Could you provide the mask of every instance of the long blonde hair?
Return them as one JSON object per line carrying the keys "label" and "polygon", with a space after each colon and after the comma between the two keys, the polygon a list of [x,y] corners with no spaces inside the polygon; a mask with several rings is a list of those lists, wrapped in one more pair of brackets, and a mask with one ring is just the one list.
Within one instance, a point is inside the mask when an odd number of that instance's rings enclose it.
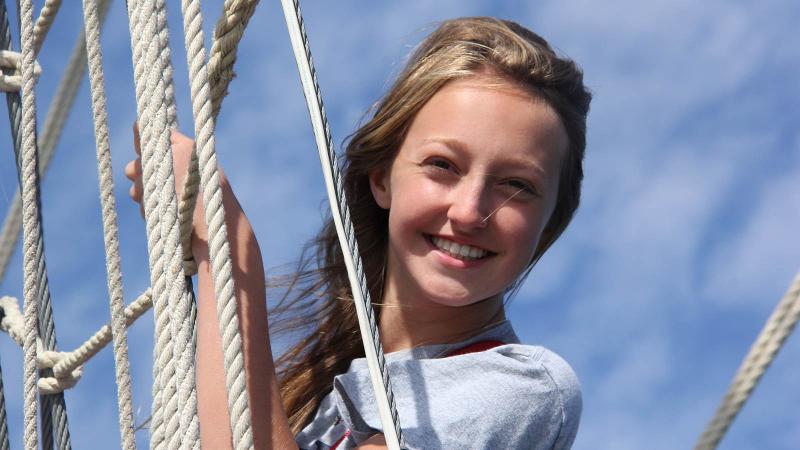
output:
{"label": "long blonde hair", "polygon": [[[388,239],[388,212],[375,203],[370,189],[368,175],[373,170],[390,166],[416,113],[447,82],[488,70],[529,90],[534,95],[544,100],[559,114],[569,138],[569,149],[562,165],[556,207],[545,229],[530,266],[534,264],[563,232],[578,207],[583,174],[582,165],[586,139],[586,121],[591,95],[584,86],[582,72],[573,61],[557,55],[541,37],[514,22],[485,17],[473,17],[445,21],[420,44],[387,94],[377,103],[372,117],[351,136],[347,144],[342,167],[343,181],[372,299],[380,302],[383,286],[383,275]],[[346,371],[351,361],[363,355],[349,283],[333,221],[327,220],[320,232],[304,249],[296,273],[279,283],[286,289],[282,298],[269,314],[273,334],[294,337],[295,343],[277,359],[282,397],[293,431],[298,432],[311,420],[322,399],[331,389],[334,376]],[[380,318],[380,306],[375,304],[376,313]]]}

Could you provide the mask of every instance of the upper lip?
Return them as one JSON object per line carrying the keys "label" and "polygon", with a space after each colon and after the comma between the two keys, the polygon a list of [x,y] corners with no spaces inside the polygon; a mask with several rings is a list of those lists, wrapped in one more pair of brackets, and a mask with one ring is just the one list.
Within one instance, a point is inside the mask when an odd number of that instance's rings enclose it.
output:
{"label": "upper lip", "polygon": [[480,249],[486,251],[490,253],[497,253],[482,245],[478,244],[473,241],[466,239],[462,237],[446,235],[436,234],[430,234],[430,236],[451,241],[455,242],[461,245],[466,245]]}

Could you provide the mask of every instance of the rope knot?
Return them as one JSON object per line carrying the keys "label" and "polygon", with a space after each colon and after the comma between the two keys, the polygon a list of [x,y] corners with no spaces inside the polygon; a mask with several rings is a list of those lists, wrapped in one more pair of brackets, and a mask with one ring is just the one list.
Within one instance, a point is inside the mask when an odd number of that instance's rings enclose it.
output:
{"label": "rope knot", "polygon": [[[7,92],[16,92],[20,90],[22,82],[21,61],[21,53],[9,50],[0,50],[0,91]],[[34,70],[34,75],[37,79],[42,71],[40,64],[35,61]]]}
{"label": "rope knot", "polygon": [[8,296],[4,296],[0,298],[0,313],[2,317],[0,320],[0,329],[8,334],[18,345],[22,346],[24,331],[24,318],[21,312],[16,298]]}
{"label": "rope knot", "polygon": [[[7,332],[12,339],[22,346],[24,331],[24,317],[19,308],[17,298],[3,295],[0,299],[0,330]],[[75,386],[82,376],[83,370],[82,366],[78,366],[74,369],[63,374],[61,370],[55,370],[55,376],[43,376],[38,379],[37,384],[42,394],[55,394]],[[37,338],[37,349],[36,364],[38,369],[52,369],[61,362],[69,359],[72,352],[44,351],[41,340]]]}
{"label": "rope knot", "polygon": [[[74,387],[82,376],[83,370],[82,366],[77,366],[75,369],[59,376],[43,376],[38,379],[37,384],[41,393],[46,394],[53,394],[62,392],[67,389]],[[70,356],[70,352],[46,351],[39,351],[36,358],[37,368],[42,369],[51,369]]]}

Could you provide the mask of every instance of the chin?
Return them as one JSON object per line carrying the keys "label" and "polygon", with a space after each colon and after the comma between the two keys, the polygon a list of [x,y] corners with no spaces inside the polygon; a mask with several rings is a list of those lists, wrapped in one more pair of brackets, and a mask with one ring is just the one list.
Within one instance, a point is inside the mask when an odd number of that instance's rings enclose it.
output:
{"label": "chin", "polygon": [[443,306],[450,307],[462,307],[471,305],[479,302],[491,296],[481,295],[462,288],[455,288],[442,287],[439,289],[435,289],[428,292],[427,298],[433,303]]}

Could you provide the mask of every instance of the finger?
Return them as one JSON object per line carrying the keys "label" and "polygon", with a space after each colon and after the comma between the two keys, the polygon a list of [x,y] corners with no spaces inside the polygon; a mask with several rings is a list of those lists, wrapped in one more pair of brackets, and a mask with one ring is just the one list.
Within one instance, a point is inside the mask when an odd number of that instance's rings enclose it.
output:
{"label": "finger", "polygon": [[129,189],[129,196],[135,201],[142,204],[143,192],[143,188],[142,183],[138,181],[133,183]]}
{"label": "finger", "polygon": [[141,162],[138,158],[127,163],[124,169],[124,173],[127,178],[134,182],[139,175],[141,171]]}
{"label": "finger", "polygon": [[137,155],[141,155],[141,150],[140,137],[138,125],[138,122],[135,121],[133,124],[133,130],[134,148]]}

